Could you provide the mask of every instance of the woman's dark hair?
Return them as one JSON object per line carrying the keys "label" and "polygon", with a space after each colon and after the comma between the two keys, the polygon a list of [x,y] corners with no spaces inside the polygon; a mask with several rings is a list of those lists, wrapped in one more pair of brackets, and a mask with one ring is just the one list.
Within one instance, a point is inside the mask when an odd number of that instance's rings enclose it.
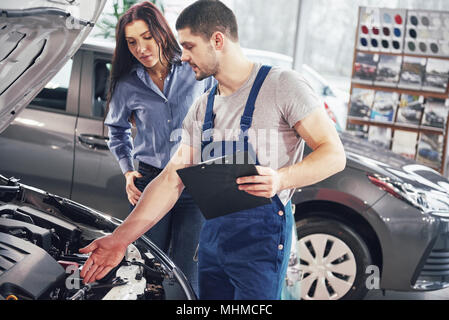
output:
{"label": "woman's dark hair", "polygon": [[[107,99],[107,106],[106,115],[109,108],[109,104],[118,81],[131,70],[132,66],[138,62],[129,50],[125,37],[125,26],[130,23],[136,20],[142,20],[146,22],[152,36],[161,49],[159,54],[162,54],[165,60],[171,65],[179,63],[182,51],[178,43],[165,18],[155,5],[147,1],[132,6],[126,13],[121,16],[116,27],[116,47],[113,55],[109,89]],[[162,62],[161,55],[158,59]]]}

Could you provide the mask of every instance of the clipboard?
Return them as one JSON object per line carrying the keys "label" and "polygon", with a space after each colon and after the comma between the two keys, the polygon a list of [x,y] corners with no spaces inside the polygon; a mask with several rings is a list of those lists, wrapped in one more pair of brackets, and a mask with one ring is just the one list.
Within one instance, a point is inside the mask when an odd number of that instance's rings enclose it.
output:
{"label": "clipboard", "polygon": [[[177,172],[186,188],[186,189],[200,209],[206,219],[208,220],[232,213],[254,208],[265,205],[270,204],[273,200],[266,198],[254,196],[238,189],[238,185],[235,180],[240,177],[258,175],[255,163],[246,151],[228,156],[221,157],[186,168],[177,170]],[[235,160],[239,159],[245,159],[244,164]]]}

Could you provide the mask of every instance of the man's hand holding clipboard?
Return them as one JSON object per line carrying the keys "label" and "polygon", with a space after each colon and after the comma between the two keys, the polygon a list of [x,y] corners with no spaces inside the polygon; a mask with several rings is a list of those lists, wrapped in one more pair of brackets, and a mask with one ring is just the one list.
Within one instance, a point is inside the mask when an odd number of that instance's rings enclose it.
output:
{"label": "man's hand holding clipboard", "polygon": [[277,171],[272,169],[268,167],[256,166],[257,171],[259,175],[238,178],[236,182],[239,186],[239,190],[241,190],[258,197],[272,198],[279,191],[281,182]]}
{"label": "man's hand holding clipboard", "polygon": [[236,156],[231,156],[230,158],[226,157],[219,158],[194,166],[178,170],[177,172],[186,188],[193,198],[201,210],[206,219],[211,219],[228,214],[265,205],[270,204],[272,195],[271,194],[279,184],[277,175],[275,171],[269,168],[257,166],[250,161],[243,164],[235,163]]}

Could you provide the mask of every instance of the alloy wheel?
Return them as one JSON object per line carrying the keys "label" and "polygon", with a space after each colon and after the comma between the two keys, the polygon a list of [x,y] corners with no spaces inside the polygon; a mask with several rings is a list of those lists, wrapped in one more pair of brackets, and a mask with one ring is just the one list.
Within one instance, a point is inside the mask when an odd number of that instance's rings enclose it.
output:
{"label": "alloy wheel", "polygon": [[356,277],[357,269],[356,260],[353,253],[348,245],[340,239],[328,234],[309,234],[298,241],[298,248],[300,260],[300,269],[302,272],[302,279],[300,283],[301,289],[301,299],[308,300],[334,300],[341,299],[350,290],[354,283]]}

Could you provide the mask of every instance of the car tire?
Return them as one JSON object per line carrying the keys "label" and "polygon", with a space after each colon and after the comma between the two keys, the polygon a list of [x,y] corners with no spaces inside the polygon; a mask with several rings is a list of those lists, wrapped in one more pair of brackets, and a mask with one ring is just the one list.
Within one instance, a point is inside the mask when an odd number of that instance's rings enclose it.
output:
{"label": "car tire", "polygon": [[335,300],[346,299],[350,300],[363,299],[368,290],[366,283],[367,277],[366,271],[372,260],[368,247],[361,237],[351,228],[343,223],[336,220],[321,218],[308,218],[301,220],[296,223],[298,239],[297,246],[302,277],[300,284],[301,292],[301,299],[310,300]]}

